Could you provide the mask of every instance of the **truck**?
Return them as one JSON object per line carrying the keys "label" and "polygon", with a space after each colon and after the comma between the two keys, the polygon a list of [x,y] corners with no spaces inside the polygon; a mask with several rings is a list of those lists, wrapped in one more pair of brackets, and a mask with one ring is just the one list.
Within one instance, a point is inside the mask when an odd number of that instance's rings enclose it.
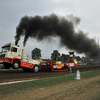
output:
{"label": "truck", "polygon": [[9,69],[11,66],[13,69],[17,69],[21,67],[25,71],[29,69],[30,69],[35,72],[38,72],[39,70],[39,66],[38,66],[40,62],[39,60],[34,60],[27,57],[24,51],[25,50],[20,47],[15,45],[14,45],[10,43],[6,43],[8,44],[4,44],[4,46],[2,46],[2,49],[0,55],[0,63],[4,65],[2,66],[6,69]]}
{"label": "truck", "polygon": [[72,65],[73,64],[72,68],[74,65],[75,67],[75,63],[74,60],[72,64],[72,60],[69,59],[74,57],[74,53],[73,52],[73,57],[70,57],[71,56],[70,54],[69,58],[68,62],[65,63],[61,61],[50,61],[34,60],[32,59],[27,57],[24,51],[24,46],[23,49],[19,46],[9,43],[6,44],[5,43],[2,47],[2,49],[0,53],[0,64],[3,64],[3,68],[8,69],[11,67],[14,69],[23,68],[24,73],[25,72],[30,71],[37,72],[41,70],[42,69],[46,69],[50,71],[59,71],[57,70],[61,71],[60,70],[64,71],[68,70],[68,64]]}

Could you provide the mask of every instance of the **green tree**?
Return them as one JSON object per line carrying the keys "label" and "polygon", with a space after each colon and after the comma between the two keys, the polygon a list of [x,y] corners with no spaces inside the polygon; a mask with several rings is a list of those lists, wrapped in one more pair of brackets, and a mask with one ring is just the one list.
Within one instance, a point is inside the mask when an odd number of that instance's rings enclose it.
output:
{"label": "green tree", "polygon": [[80,56],[77,56],[76,59],[77,61],[81,61],[81,60]]}
{"label": "green tree", "polygon": [[51,59],[55,61],[60,60],[60,53],[56,50],[55,49],[51,55]]}
{"label": "green tree", "polygon": [[31,51],[32,60],[33,59],[40,59],[41,55],[41,50],[39,48],[35,48],[35,49]]}
{"label": "green tree", "polygon": [[88,64],[90,64],[90,60],[89,57],[85,57],[84,61]]}
{"label": "green tree", "polygon": [[81,60],[82,64],[86,63],[85,62],[85,57],[82,57]]}
{"label": "green tree", "polygon": [[68,61],[68,59],[69,55],[64,54],[63,53],[61,57],[62,61]]}

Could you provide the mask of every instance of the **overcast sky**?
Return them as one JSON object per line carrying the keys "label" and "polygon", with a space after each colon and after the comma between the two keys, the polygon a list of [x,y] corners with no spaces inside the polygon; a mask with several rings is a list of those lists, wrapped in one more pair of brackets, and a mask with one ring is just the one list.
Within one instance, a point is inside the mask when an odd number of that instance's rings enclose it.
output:
{"label": "overcast sky", "polygon": [[[53,13],[58,14],[56,15],[64,16],[72,14],[75,16],[79,17],[81,19],[80,23],[77,28],[77,29],[81,29],[84,33],[87,33],[89,38],[95,38],[98,42],[97,37],[100,37],[100,0],[0,0],[0,47],[6,43],[10,43],[9,42],[13,43],[15,42],[14,37],[16,34],[15,35],[17,25],[18,25],[21,18],[26,15],[29,16],[35,16],[37,15],[42,16],[49,15]],[[59,45],[59,41],[56,37],[55,41],[53,41],[50,43],[46,42],[48,41],[37,42],[37,41],[33,39],[29,39],[26,44],[25,50],[26,54],[30,56],[31,55],[31,51],[36,47],[41,49],[42,57],[43,58],[50,58],[51,54],[53,51],[54,50],[58,50],[61,54],[63,53],[68,54],[69,49],[64,47],[60,47]],[[22,48],[23,46],[23,36],[19,42],[19,44]],[[78,55],[77,53],[76,56]]]}

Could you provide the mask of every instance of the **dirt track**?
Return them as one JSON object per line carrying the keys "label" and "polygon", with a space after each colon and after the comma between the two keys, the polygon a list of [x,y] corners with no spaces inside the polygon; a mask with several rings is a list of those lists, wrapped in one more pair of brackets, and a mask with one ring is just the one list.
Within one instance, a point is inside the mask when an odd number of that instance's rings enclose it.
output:
{"label": "dirt track", "polygon": [[[52,72],[40,72],[36,73],[28,72],[26,73],[22,71],[24,70],[0,70],[0,83],[14,81],[24,80],[35,79],[45,78],[50,77],[58,76],[67,75],[71,73],[69,71],[65,71],[61,72],[62,71]],[[80,72],[88,71],[93,70],[100,70],[100,66],[94,66],[96,65],[92,66],[94,65],[90,66],[86,66],[80,67],[76,67],[75,71],[74,69],[72,73],[76,73],[76,70],[80,70]]]}

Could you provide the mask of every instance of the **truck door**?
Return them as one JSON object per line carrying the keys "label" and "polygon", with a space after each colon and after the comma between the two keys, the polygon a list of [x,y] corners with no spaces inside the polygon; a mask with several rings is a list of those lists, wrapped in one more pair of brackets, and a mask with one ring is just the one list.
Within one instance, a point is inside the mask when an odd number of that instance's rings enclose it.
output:
{"label": "truck door", "polygon": [[18,53],[16,52],[18,52],[17,48],[12,46],[11,49],[11,57],[14,58],[12,57],[17,57]]}

